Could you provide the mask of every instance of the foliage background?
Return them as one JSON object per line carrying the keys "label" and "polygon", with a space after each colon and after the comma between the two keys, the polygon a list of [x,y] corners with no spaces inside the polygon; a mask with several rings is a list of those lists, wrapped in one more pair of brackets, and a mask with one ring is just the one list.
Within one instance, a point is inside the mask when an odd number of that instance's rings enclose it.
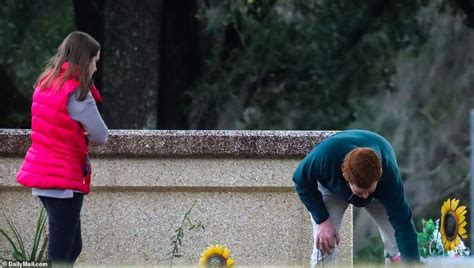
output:
{"label": "foliage background", "polygon": [[[113,1],[91,0],[83,3],[90,3],[104,24],[92,24],[88,27],[103,33],[103,62],[96,80],[102,82],[101,89],[108,101],[101,108],[107,124],[113,128],[182,129],[253,129],[318,130],[361,128],[376,131],[387,137],[394,145],[416,223],[420,227],[422,218],[438,218],[442,199],[457,197],[468,206],[469,110],[473,107],[472,88],[474,81],[473,55],[474,31],[462,23],[466,10],[461,1],[419,0],[381,1],[274,0],[218,1],[190,1],[188,5],[176,7],[169,1],[158,1],[152,5],[145,1],[136,7],[130,0]],[[45,61],[53,55],[58,45],[67,33],[78,28],[77,20],[82,14],[74,1],[49,0],[45,1],[3,0],[0,10],[0,127],[28,128],[32,86]],[[364,258],[372,260],[381,250],[380,240],[368,239],[378,233],[363,211],[356,211],[355,220],[356,259]],[[161,55],[159,65],[146,55]],[[118,20],[122,23],[120,35],[114,27]],[[144,66],[152,71],[136,70],[137,66]],[[133,43],[135,39],[144,40],[145,44]],[[145,100],[146,106],[134,109]]]}

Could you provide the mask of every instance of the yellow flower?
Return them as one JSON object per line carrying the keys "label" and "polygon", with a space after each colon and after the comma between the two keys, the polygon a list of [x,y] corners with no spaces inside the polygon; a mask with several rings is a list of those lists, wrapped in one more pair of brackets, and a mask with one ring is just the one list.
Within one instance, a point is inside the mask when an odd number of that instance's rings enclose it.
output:
{"label": "yellow flower", "polygon": [[466,206],[458,206],[460,200],[454,199],[449,199],[445,201],[441,209],[441,221],[440,230],[442,241],[443,247],[448,251],[456,249],[459,245],[462,237],[464,239],[468,237],[465,227],[468,224],[465,220],[465,214],[467,213]]}
{"label": "yellow flower", "polygon": [[216,244],[218,245],[210,245],[206,250],[202,252],[199,264],[201,268],[216,267],[233,267],[234,260],[230,256],[230,250],[222,245]]}

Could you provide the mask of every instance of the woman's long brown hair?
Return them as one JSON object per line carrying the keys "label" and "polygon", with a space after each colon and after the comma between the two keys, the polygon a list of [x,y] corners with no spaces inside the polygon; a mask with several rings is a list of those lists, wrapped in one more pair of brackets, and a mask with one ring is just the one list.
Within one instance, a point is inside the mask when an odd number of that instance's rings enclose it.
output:
{"label": "woman's long brown hair", "polygon": [[[80,101],[84,100],[91,89],[93,81],[89,72],[89,66],[93,57],[97,55],[100,49],[100,44],[93,38],[84,32],[76,31],[71,33],[67,36],[59,47],[56,54],[48,61],[44,70],[35,83],[35,87],[38,87],[42,90],[50,89],[60,75],[61,76],[56,90],[59,90],[64,83],[69,79],[77,80],[80,84],[80,90],[77,99]],[[68,66],[65,72],[61,74],[62,65],[67,62]]]}

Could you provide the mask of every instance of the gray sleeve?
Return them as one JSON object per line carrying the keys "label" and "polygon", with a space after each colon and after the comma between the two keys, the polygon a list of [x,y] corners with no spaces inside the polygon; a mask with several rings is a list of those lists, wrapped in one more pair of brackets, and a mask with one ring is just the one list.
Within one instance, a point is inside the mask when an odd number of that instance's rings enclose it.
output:
{"label": "gray sleeve", "polygon": [[85,100],[79,102],[76,98],[76,91],[69,95],[67,107],[69,114],[73,120],[75,120],[81,123],[85,130],[89,133],[88,138],[91,143],[95,145],[104,145],[108,138],[108,130],[97,108],[96,103],[90,93]]}

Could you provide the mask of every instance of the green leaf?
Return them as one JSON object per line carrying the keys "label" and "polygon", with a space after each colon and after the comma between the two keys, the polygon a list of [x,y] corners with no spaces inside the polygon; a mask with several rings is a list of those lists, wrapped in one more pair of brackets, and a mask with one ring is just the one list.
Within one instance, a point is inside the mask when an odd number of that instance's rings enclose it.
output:
{"label": "green leaf", "polygon": [[9,242],[13,249],[13,251],[18,251],[18,249],[16,245],[7,233],[2,229],[0,229],[0,234],[2,234]]}
{"label": "green leaf", "polygon": [[26,256],[24,244],[23,240],[16,226],[7,218],[6,219],[6,220],[14,234],[15,237],[18,243],[19,253],[23,256],[25,260],[27,259]]}
{"label": "green leaf", "polygon": [[170,268],[173,264],[173,258],[177,256],[177,258],[182,256],[183,255],[179,253],[180,248],[182,244],[182,240],[184,236],[184,231],[185,231],[184,227],[186,223],[188,226],[188,231],[196,229],[198,225],[194,224],[190,214],[197,201],[195,200],[191,206],[186,212],[184,215],[180,225],[179,228],[175,229],[175,234],[171,237],[173,248],[172,252],[166,256],[170,256]]}
{"label": "green leaf", "polygon": [[33,261],[37,260],[36,256],[41,239],[43,236],[43,231],[45,227],[46,221],[46,219],[44,207],[42,207],[40,213],[37,223],[36,230],[34,236],[33,244],[31,254],[29,260]]}
{"label": "green leaf", "polygon": [[189,225],[193,225],[193,224],[190,217],[186,217],[187,221],[187,222]]}
{"label": "green leaf", "polygon": [[38,254],[37,261],[40,262],[45,261],[45,255],[47,248],[47,246],[49,239],[45,232],[45,234],[43,239],[43,243],[40,250]]}
{"label": "green leaf", "polygon": [[15,260],[20,261],[25,261],[27,260],[26,256],[19,251],[14,251],[12,255]]}

